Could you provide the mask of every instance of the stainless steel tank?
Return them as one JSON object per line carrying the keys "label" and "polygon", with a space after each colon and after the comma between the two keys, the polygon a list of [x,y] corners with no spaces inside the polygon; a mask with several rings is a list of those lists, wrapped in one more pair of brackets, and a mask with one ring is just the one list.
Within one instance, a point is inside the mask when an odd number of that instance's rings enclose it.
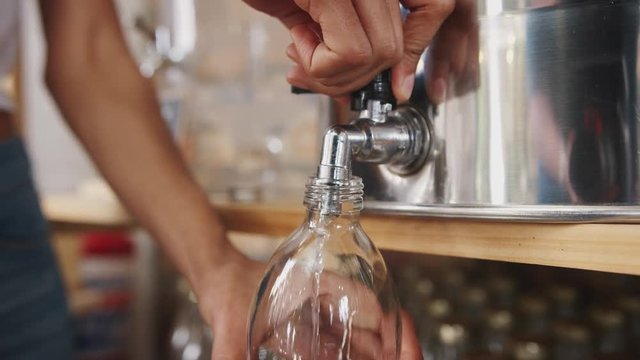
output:
{"label": "stainless steel tank", "polygon": [[[429,156],[424,166],[412,174],[399,174],[385,165],[354,164],[354,173],[364,178],[367,209],[371,211],[451,217],[538,221],[587,221],[640,222],[639,85],[640,2],[636,0],[589,1],[581,0],[477,0],[458,0],[455,11],[445,23],[419,65],[412,104],[432,117],[432,140]],[[442,78],[446,87],[445,97],[437,104],[437,92],[433,91],[437,78]]]}

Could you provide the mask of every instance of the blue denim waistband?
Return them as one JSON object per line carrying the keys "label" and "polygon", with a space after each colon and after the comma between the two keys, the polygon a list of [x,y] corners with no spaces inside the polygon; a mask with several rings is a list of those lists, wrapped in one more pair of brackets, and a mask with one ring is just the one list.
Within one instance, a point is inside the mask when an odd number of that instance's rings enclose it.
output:
{"label": "blue denim waistband", "polygon": [[0,196],[6,192],[10,192],[22,186],[26,183],[31,184],[31,173],[29,161],[23,141],[18,137],[5,140],[0,142]]}
{"label": "blue denim waistband", "polygon": [[32,179],[29,159],[23,141],[18,138],[14,138],[0,142],[0,245],[8,245],[16,241],[42,242],[48,238],[48,227],[40,210],[38,198]]}

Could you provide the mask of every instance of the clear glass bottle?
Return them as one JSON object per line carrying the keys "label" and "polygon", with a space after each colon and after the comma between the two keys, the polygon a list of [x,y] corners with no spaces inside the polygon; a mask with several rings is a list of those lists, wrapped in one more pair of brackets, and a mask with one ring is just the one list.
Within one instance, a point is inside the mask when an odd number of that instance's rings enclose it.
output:
{"label": "clear glass bottle", "polygon": [[269,262],[266,273],[259,287],[251,314],[248,335],[248,360],[285,359],[308,360],[371,359],[398,360],[401,330],[398,301],[396,291],[381,254],[366,235],[359,222],[359,216],[362,205],[362,181],[358,178],[335,182],[313,178],[307,184],[304,202],[308,210],[305,221],[276,252]]}

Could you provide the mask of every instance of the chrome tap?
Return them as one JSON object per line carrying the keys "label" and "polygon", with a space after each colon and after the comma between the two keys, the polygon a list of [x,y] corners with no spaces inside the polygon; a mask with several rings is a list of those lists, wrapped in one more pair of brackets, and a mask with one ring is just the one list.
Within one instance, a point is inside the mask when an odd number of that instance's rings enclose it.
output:
{"label": "chrome tap", "polygon": [[390,74],[388,70],[377,76],[364,88],[351,94],[351,110],[360,112],[358,119],[348,125],[334,125],[325,132],[321,157],[316,176],[319,179],[331,182],[348,180],[351,175],[351,160],[385,165],[393,172],[403,175],[411,174],[423,165],[430,151],[432,135],[431,125],[427,115],[411,105],[403,105],[397,106],[391,90]]}

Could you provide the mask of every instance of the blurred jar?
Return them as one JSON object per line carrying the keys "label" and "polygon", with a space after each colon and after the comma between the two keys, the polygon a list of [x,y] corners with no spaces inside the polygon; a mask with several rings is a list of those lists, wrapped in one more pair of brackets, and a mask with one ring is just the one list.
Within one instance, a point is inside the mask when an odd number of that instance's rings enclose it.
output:
{"label": "blurred jar", "polygon": [[594,308],[588,313],[594,330],[595,339],[594,344],[595,351],[600,355],[609,356],[623,356],[627,350],[624,315],[622,311],[612,308],[599,306]]}
{"label": "blurred jar", "polygon": [[442,276],[440,283],[441,290],[444,296],[448,299],[453,302],[457,302],[461,294],[466,282],[466,278],[465,274],[461,269],[457,268],[451,268],[446,270]]}
{"label": "blurred jar", "polygon": [[435,359],[437,349],[438,349],[440,327],[445,319],[451,315],[453,310],[451,304],[447,299],[441,298],[433,298],[425,302],[424,309],[424,315],[418,323],[419,340],[422,350],[423,358],[426,360],[431,360]]}
{"label": "blurred jar", "polygon": [[181,139],[182,126],[181,122],[182,112],[188,80],[185,70],[189,59],[195,51],[196,33],[196,25],[195,21],[196,4],[195,0],[168,0],[158,1],[140,0],[128,2],[120,0],[122,25],[133,55],[137,60],[141,74],[153,81],[162,116],[175,139]]}
{"label": "blurred jar", "polygon": [[424,276],[416,280],[411,287],[402,287],[401,297],[403,306],[414,318],[420,318],[425,316],[425,308],[424,304],[428,302],[435,294],[435,286],[432,280]]}
{"label": "blurred jar", "polygon": [[499,308],[511,309],[515,303],[516,293],[518,291],[516,281],[510,276],[500,274],[491,276],[487,280],[487,286],[490,296],[490,303],[492,307]]}
{"label": "blurred jar", "polygon": [[458,300],[458,311],[461,316],[469,320],[470,323],[475,327],[480,325],[486,310],[488,303],[488,294],[486,290],[479,286],[467,286],[462,289],[461,294]]}
{"label": "blurred jar", "polygon": [[424,276],[423,272],[421,268],[414,264],[409,263],[407,264],[402,264],[397,266],[397,270],[395,270],[393,275],[395,280],[398,285],[399,296],[401,301],[405,302],[414,295],[414,289],[416,285]]}
{"label": "blurred jar", "polygon": [[640,357],[640,295],[627,294],[620,297],[618,301],[618,306],[624,313],[627,320],[626,322],[627,326],[626,332],[627,336],[627,340],[631,347],[630,351],[637,357]]}
{"label": "blurred jar", "polygon": [[564,319],[571,319],[578,316],[579,306],[578,290],[574,287],[562,284],[551,284],[547,291],[548,295],[551,300],[552,309],[552,313],[555,318]]}
{"label": "blurred jar", "polygon": [[437,328],[437,343],[435,349],[434,360],[453,360],[462,359],[463,356],[468,349],[469,333],[466,324],[460,321],[450,320],[444,322]]}
{"label": "blurred jar", "polygon": [[483,327],[480,333],[481,337],[482,348],[493,354],[502,356],[506,354],[508,344],[514,324],[514,320],[512,312],[508,310],[492,310],[487,313]]}
{"label": "blurred jar", "polygon": [[232,200],[247,201],[294,198],[298,200],[303,191],[307,176],[312,173],[319,151],[320,119],[327,100],[321,100],[319,95],[292,95],[285,76],[291,64],[284,53],[290,39],[287,30],[275,20],[251,10],[244,3],[233,0],[208,1],[198,0],[196,4],[196,38],[195,49],[185,65],[189,82],[186,92],[183,115],[187,148],[191,166],[198,180],[208,192],[228,197]]}
{"label": "blurred jar", "polygon": [[130,314],[132,299],[132,286],[134,255],[132,242],[126,234],[119,232],[98,232],[86,234],[82,239],[82,253],[78,270],[80,290],[71,294],[71,302],[75,339],[76,357],[80,360],[109,360],[126,359],[129,345],[128,340],[130,333]]}
{"label": "blurred jar", "polygon": [[530,336],[543,336],[548,331],[550,322],[550,313],[548,300],[541,296],[530,294],[525,294],[519,298],[517,311],[518,319],[518,329],[520,333]]}
{"label": "blurred jar", "polygon": [[513,341],[510,358],[514,360],[545,360],[549,358],[547,349],[545,345],[541,342],[535,340],[523,338],[524,339],[516,339]]}
{"label": "blurred jar", "polygon": [[184,279],[181,279],[178,283],[178,297],[176,313],[170,339],[170,360],[209,360],[211,357],[212,345],[213,340],[210,329],[200,315],[197,303],[195,296]]}
{"label": "blurred jar", "polygon": [[554,359],[571,360],[587,360],[593,358],[592,341],[592,335],[590,329],[580,322],[564,321],[560,321],[554,325],[553,333],[554,341],[553,355]]}
{"label": "blurred jar", "polygon": [[291,40],[286,28],[276,20],[251,9],[245,3],[232,0],[209,1],[205,0],[116,0],[123,29],[131,51],[143,75],[153,80],[162,114],[181,148],[197,179],[208,192],[239,201],[253,201],[267,199],[299,199],[308,175],[313,172],[318,153],[320,134],[328,124],[330,103],[326,97],[315,95],[294,96],[286,82],[286,74],[291,64],[284,52]]}

